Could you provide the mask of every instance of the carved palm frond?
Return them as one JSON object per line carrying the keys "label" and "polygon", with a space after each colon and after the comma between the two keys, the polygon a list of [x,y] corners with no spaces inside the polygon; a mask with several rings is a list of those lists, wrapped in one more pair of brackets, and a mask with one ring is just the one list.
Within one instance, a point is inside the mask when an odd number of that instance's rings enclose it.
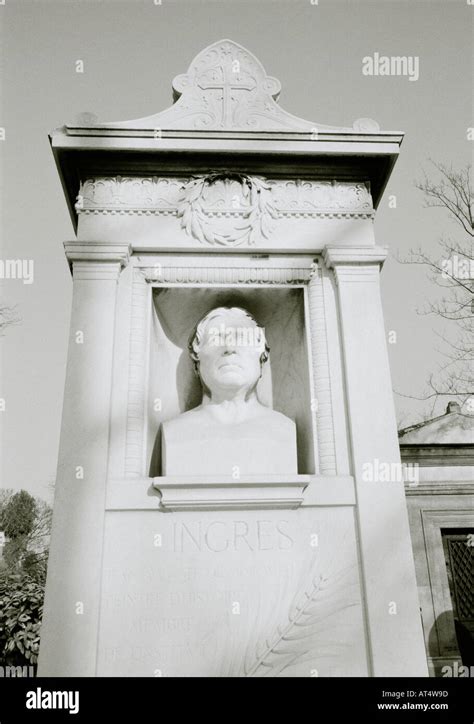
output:
{"label": "carved palm frond", "polygon": [[347,609],[358,605],[354,598],[353,585],[347,585],[346,571],[329,579],[320,575],[313,578],[307,590],[296,596],[284,622],[278,626],[270,637],[255,644],[253,652],[248,649],[243,666],[243,675],[248,677],[261,676],[278,676],[293,665],[317,660],[339,657],[346,644],[342,644],[340,640],[344,624],[339,620],[331,626],[331,619],[337,616]]}

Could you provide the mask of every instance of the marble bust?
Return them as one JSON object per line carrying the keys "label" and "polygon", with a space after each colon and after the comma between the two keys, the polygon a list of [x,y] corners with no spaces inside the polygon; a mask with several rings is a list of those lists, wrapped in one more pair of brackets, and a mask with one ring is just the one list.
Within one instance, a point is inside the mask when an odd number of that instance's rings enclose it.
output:
{"label": "marble bust", "polygon": [[238,307],[218,307],[210,311],[199,321],[190,338],[188,348],[202,387],[202,401],[200,405],[164,423],[162,429],[162,475],[228,475],[236,479],[244,475],[274,474],[297,474],[296,425],[290,418],[265,406],[259,401],[256,388],[269,354],[265,331],[245,309]]}

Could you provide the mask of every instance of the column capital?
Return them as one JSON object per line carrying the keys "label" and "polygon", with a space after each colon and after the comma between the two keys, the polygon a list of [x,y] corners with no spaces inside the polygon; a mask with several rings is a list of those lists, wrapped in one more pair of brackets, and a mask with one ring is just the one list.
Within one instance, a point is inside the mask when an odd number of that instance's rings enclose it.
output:
{"label": "column capital", "polygon": [[110,275],[118,277],[121,269],[128,265],[132,250],[130,244],[118,243],[108,243],[89,241],[76,241],[64,241],[65,253],[74,277],[79,272],[81,278],[101,278],[101,272],[104,272],[106,278],[110,278]]}
{"label": "column capital", "polygon": [[388,254],[388,248],[379,246],[356,247],[348,246],[327,246],[323,251],[323,258],[325,263],[328,268],[335,268],[341,265],[347,266],[360,265],[370,265],[372,264],[382,266]]}
{"label": "column capital", "polygon": [[328,269],[333,269],[337,286],[342,282],[374,282],[378,281],[379,273],[388,253],[386,248],[378,246],[362,247],[333,246],[324,248],[323,255],[324,261]]}

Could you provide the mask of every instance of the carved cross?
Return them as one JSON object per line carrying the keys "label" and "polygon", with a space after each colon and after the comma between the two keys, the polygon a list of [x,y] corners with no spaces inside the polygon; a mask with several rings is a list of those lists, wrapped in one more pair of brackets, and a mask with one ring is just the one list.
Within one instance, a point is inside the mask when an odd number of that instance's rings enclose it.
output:
{"label": "carved cross", "polygon": [[237,74],[232,68],[232,63],[228,63],[217,66],[215,70],[220,69],[222,81],[212,81],[200,80],[198,84],[202,90],[218,90],[222,91],[222,114],[221,127],[227,128],[231,128],[233,124],[232,120],[232,91],[241,89],[251,91],[254,87],[254,83],[244,81],[240,79],[240,70]]}

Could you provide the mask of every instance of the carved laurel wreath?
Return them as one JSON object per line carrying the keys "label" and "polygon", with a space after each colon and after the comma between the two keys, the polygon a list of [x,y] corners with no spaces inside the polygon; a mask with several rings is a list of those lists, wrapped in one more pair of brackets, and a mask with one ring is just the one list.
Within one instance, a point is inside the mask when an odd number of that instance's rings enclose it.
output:
{"label": "carved laurel wreath", "polygon": [[[238,246],[246,241],[253,246],[261,236],[267,239],[273,227],[272,220],[278,219],[278,213],[272,201],[270,185],[261,177],[251,176],[241,173],[213,172],[206,175],[193,176],[183,188],[183,196],[177,206],[177,215],[181,220],[180,224],[183,229],[202,243]],[[243,198],[249,200],[249,205],[244,207],[237,207],[243,217],[244,223],[235,226],[233,231],[228,233],[218,233],[212,229],[211,222],[203,207],[203,196],[205,189],[217,181],[236,179],[241,185]]]}

